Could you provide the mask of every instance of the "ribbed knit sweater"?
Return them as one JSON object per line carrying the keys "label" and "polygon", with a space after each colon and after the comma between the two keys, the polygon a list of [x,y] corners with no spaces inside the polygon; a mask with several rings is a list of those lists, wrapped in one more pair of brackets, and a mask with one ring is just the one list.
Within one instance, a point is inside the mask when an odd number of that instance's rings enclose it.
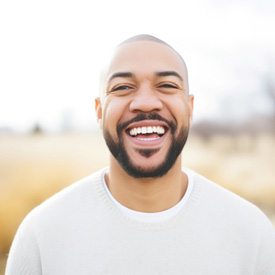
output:
{"label": "ribbed knit sweater", "polygon": [[176,215],[160,222],[144,222],[136,220],[126,215],[114,202],[107,193],[104,184],[104,169],[66,188],[43,203],[28,214],[19,228],[13,242],[7,264],[6,275],[84,275],[88,274],[141,275],[179,275],[275,275],[275,234],[272,225],[263,213],[255,206],[194,172],[189,172],[188,179],[192,180],[193,188],[184,206]]}

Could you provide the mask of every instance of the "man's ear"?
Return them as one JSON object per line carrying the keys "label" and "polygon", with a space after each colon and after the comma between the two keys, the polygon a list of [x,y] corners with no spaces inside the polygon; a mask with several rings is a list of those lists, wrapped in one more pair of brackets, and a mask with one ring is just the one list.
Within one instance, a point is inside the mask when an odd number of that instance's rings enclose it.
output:
{"label": "man's ear", "polygon": [[99,124],[100,128],[102,128],[102,110],[101,101],[99,97],[98,96],[95,100],[95,109],[97,120]]}
{"label": "man's ear", "polygon": [[188,102],[190,117],[190,124],[193,118],[194,103],[194,97],[193,95],[189,95]]}

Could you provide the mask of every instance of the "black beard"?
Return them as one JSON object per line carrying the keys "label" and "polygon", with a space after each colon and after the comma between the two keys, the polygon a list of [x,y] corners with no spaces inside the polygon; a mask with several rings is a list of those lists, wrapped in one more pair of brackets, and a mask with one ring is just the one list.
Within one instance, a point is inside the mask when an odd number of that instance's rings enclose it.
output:
{"label": "black beard", "polygon": [[[110,151],[115,158],[127,174],[135,178],[153,178],[160,177],[166,174],[171,168],[180,154],[187,140],[188,135],[189,131],[189,126],[185,127],[187,128],[182,127],[176,136],[176,126],[174,122],[168,121],[157,114],[156,113],[146,114],[141,113],[134,118],[124,123],[118,125],[117,130],[118,138],[118,142],[116,143],[110,133],[104,127],[103,132],[105,141]],[[148,119],[165,121],[168,125],[170,129],[172,138],[171,143],[166,156],[161,164],[156,167],[145,169],[137,165],[133,164],[126,150],[123,142],[122,133],[123,129],[126,129],[128,125],[132,123],[137,121],[148,120]],[[141,149],[137,151],[143,156],[147,158],[156,153],[157,149]]]}

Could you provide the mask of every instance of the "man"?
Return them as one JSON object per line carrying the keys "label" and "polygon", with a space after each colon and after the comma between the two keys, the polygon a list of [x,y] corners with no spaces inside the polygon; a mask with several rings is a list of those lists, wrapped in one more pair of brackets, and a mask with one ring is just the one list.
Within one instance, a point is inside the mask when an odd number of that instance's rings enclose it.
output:
{"label": "man", "polygon": [[274,229],[263,213],[250,203],[216,185],[203,177],[187,169],[182,169],[181,160],[181,153],[187,138],[193,107],[193,96],[189,94],[186,65],[180,55],[170,46],[158,39],[147,35],[140,35],[127,40],[119,45],[107,70],[102,98],[96,100],[96,114],[110,153],[110,166],[72,185],[39,206],[28,215],[18,230],[11,249],[6,271],[6,275],[15,274],[137,274],[240,275],[275,275],[275,242]]}

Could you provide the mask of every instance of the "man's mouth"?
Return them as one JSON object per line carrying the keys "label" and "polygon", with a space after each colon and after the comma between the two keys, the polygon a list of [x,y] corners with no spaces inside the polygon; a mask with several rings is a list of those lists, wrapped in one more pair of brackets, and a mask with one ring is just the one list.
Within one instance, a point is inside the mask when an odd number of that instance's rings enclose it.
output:
{"label": "man's mouth", "polygon": [[168,128],[163,126],[157,125],[148,125],[144,126],[140,125],[142,126],[130,127],[126,130],[126,133],[130,136],[139,140],[149,141],[153,141],[161,138],[168,130]]}
{"label": "man's mouth", "polygon": [[144,135],[156,134],[160,136],[162,136],[165,132],[165,128],[161,126],[145,126],[141,127],[136,127],[129,130],[129,134],[132,136],[136,136],[141,134]]}
{"label": "man's mouth", "polygon": [[161,138],[163,136],[169,131],[174,132],[176,128],[175,124],[171,121],[169,121],[158,114],[156,113],[151,113],[147,114],[141,113],[135,117],[118,125],[117,132],[120,133],[123,131],[125,131],[127,135],[133,138],[136,138],[141,136],[146,137],[150,137],[148,136]]}

